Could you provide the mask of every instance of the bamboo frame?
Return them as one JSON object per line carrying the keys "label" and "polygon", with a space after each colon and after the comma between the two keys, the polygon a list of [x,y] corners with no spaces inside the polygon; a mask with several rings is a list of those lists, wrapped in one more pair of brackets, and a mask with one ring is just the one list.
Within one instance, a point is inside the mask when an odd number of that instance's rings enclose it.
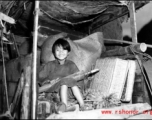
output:
{"label": "bamboo frame", "polygon": [[33,44],[33,62],[32,60],[33,64],[32,62],[33,67],[31,68],[33,68],[32,81],[32,113],[31,117],[32,119],[36,119],[36,107],[37,107],[36,105],[37,101],[36,103],[37,99],[37,87],[36,76],[37,70],[36,72],[37,60],[37,44],[38,30],[38,19],[39,5],[39,1],[35,1],[35,10],[34,14],[35,12],[34,23],[34,29]]}
{"label": "bamboo frame", "polygon": [[[36,95],[37,96],[36,84],[37,86],[36,81],[36,66],[37,60],[36,62],[37,54],[37,37],[38,31],[37,33],[38,27],[38,13],[39,5],[39,1],[35,1],[35,10],[36,12],[34,20],[34,31],[33,42],[34,40],[33,45],[33,68],[32,81],[33,79],[32,84],[32,119],[36,119],[36,97],[37,99]],[[131,44],[137,43],[137,39],[136,28],[135,16],[134,7],[134,2],[132,2],[131,5],[132,5],[132,9],[131,9],[130,9],[131,17],[132,15],[131,26],[133,23],[133,27],[131,28],[132,32],[132,38],[134,43],[128,43]],[[151,47],[152,49],[152,46],[150,46]],[[122,42],[121,40],[120,42]],[[132,10],[132,12],[131,11]]]}

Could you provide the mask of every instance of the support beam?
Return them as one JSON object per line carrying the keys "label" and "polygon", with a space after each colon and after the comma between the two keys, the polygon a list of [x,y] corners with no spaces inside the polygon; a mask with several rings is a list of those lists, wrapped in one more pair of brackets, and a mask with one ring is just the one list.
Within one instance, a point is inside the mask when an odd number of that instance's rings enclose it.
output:
{"label": "support beam", "polygon": [[[6,73],[5,60],[4,55],[4,51],[3,53],[4,49],[3,42],[2,37],[3,39],[3,33],[4,29],[2,26],[1,31],[1,38],[0,36],[1,42],[1,47],[2,57],[2,61],[3,69],[2,67],[3,73],[2,77],[3,75],[2,80],[5,91],[4,89],[5,94],[4,92],[5,96],[6,100],[5,98],[6,102],[7,111],[11,110],[10,109],[8,97],[8,91],[7,86]],[[0,20],[1,22],[1,18]]]}
{"label": "support beam", "polygon": [[[31,98],[31,73],[32,71],[31,70],[32,68],[30,64],[27,65],[27,67],[26,65],[24,69],[25,83],[22,95],[21,111],[20,115],[20,119],[30,119],[30,114],[31,102],[30,104]],[[28,61],[27,62],[28,64]]]}
{"label": "support beam", "polygon": [[[138,43],[134,43],[134,42],[124,41],[124,40],[117,40],[117,39],[107,39],[107,38],[104,38],[105,41],[110,41],[108,44],[110,44],[110,42],[113,44],[113,43],[125,43],[125,44],[135,45],[138,44]],[[144,44],[146,44],[146,45],[148,48],[152,48],[152,45],[144,43]],[[140,43],[139,43],[140,44]]]}
{"label": "support beam", "polygon": [[136,44],[124,47],[119,47],[115,49],[106,51],[107,52],[103,52],[101,55],[101,57],[106,57],[119,56],[131,54],[133,54],[131,49],[133,49],[133,51],[141,52],[145,52],[147,49],[147,47],[145,43],[138,43],[140,44]]}
{"label": "support beam", "polygon": [[130,19],[130,25],[131,31],[132,41],[136,43],[138,42],[137,39],[137,34],[136,21],[135,8],[135,6],[134,1],[131,1],[129,5]]}
{"label": "support beam", "polygon": [[38,31],[38,20],[39,6],[39,2],[41,1],[35,1],[35,10],[34,14],[35,12],[34,23],[34,29],[33,44],[33,61],[31,62],[33,62],[32,66],[33,70],[32,74],[33,72],[32,77],[32,116],[31,114],[32,119],[36,119],[36,111],[37,113],[36,109],[37,105],[36,106],[37,100],[37,85],[36,78],[37,70],[36,72],[37,62],[37,45]]}

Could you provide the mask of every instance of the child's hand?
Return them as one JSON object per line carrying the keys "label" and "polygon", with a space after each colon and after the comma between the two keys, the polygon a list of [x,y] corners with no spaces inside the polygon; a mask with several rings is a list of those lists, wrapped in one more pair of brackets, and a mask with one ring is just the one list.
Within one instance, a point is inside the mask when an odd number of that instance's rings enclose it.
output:
{"label": "child's hand", "polygon": [[43,85],[51,82],[49,81],[51,80],[46,80],[41,84]]}
{"label": "child's hand", "polygon": [[60,79],[58,78],[50,81],[49,82],[50,84],[54,84]]}

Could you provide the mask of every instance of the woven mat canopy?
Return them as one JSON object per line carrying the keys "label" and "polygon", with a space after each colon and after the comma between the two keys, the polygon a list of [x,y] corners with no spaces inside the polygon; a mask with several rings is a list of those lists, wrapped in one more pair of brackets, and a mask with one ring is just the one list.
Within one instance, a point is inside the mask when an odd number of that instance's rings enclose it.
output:
{"label": "woven mat canopy", "polygon": [[[125,15],[129,13],[128,8],[129,1],[125,1],[113,0],[112,1],[106,0],[108,1],[102,0],[91,0],[87,1],[71,0],[70,1],[66,0],[58,0],[60,1],[55,0],[55,1],[50,0],[48,1],[40,1],[40,12],[39,23],[40,27],[39,31],[41,34],[45,34],[49,35],[52,32],[56,33],[57,32],[64,31],[73,34],[86,35],[90,32],[89,31],[94,29],[120,17]],[[0,1],[0,9],[3,13],[7,14],[11,17],[13,17],[16,21],[16,25],[12,25],[10,28],[12,29],[15,34],[20,35],[26,36],[29,35],[33,28],[34,1],[26,1],[28,0],[21,1],[15,0],[17,1]],[[142,7],[149,2],[145,1],[135,1],[135,6],[136,10]]]}

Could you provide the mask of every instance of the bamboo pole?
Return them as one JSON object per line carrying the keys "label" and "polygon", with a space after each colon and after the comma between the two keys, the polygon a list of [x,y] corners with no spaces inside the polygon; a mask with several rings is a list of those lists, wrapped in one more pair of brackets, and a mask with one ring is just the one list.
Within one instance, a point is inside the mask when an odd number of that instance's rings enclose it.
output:
{"label": "bamboo pole", "polygon": [[35,1],[35,10],[34,14],[35,12],[34,23],[34,29],[33,44],[33,62],[32,66],[33,65],[32,84],[32,119],[36,119],[36,110],[37,96],[37,87],[36,76],[37,70],[36,72],[37,60],[37,44],[38,30],[38,20],[39,6],[39,1]]}
{"label": "bamboo pole", "polygon": [[[89,72],[80,71],[72,74],[68,76],[64,77],[60,79],[55,79],[50,81],[50,79],[48,83],[48,81],[43,83],[41,84],[43,84],[39,89],[39,93],[46,91],[49,89],[49,91],[54,90],[55,90],[59,83],[60,84],[62,81],[67,80],[65,81],[70,80],[71,80],[71,79],[75,81],[79,81],[90,75],[92,75],[100,71],[98,70],[100,69],[96,69],[92,70]],[[46,84],[47,83],[49,84]]]}
{"label": "bamboo pole", "polygon": [[131,31],[132,41],[136,43],[137,43],[137,34],[136,21],[135,10],[135,6],[134,1],[131,1],[129,5],[130,21],[130,25]]}
{"label": "bamboo pole", "polygon": [[[3,46],[4,48],[3,43],[3,39],[2,41],[4,28],[2,25],[1,32],[1,47],[2,55],[3,69],[3,76],[2,81],[3,79],[3,84],[5,91],[4,89],[5,94],[4,92],[6,100],[6,105],[8,112],[10,110],[8,96],[8,91],[7,87],[6,74],[5,62],[4,53],[3,54],[4,50]],[[1,22],[1,18],[0,20]],[[1,26],[0,25],[0,27],[1,27]]]}
{"label": "bamboo pole", "polygon": [[15,94],[13,101],[11,104],[11,107],[10,110],[13,117],[14,115],[17,110],[17,109],[21,96],[24,86],[24,82],[25,80],[24,75],[25,74],[21,73],[21,78],[19,80],[18,86],[16,91]]}
{"label": "bamboo pole", "polygon": [[29,66],[26,66],[24,72],[25,80],[25,84],[22,96],[21,110],[21,114],[20,117],[21,115],[20,119],[29,119],[30,117],[30,109],[31,105],[30,107],[31,102],[30,104],[31,94],[30,96],[31,90],[31,74],[32,70],[31,65],[27,65]]}
{"label": "bamboo pole", "polygon": [[119,47],[115,49],[109,50],[105,52],[104,51],[101,55],[101,57],[107,57],[116,56],[120,56],[129,54],[133,54],[131,50],[131,47],[134,51],[139,52],[145,52],[147,49],[147,47],[145,43],[139,43],[141,44],[136,44],[124,47]]}
{"label": "bamboo pole", "polygon": [[[113,42],[120,43],[133,44],[131,45],[135,44],[133,45],[140,44],[140,43],[131,42],[127,41],[114,39],[110,39],[104,38],[105,41],[109,41]],[[149,48],[152,48],[152,45],[148,44],[144,43],[145,44],[147,44],[145,45]]]}

